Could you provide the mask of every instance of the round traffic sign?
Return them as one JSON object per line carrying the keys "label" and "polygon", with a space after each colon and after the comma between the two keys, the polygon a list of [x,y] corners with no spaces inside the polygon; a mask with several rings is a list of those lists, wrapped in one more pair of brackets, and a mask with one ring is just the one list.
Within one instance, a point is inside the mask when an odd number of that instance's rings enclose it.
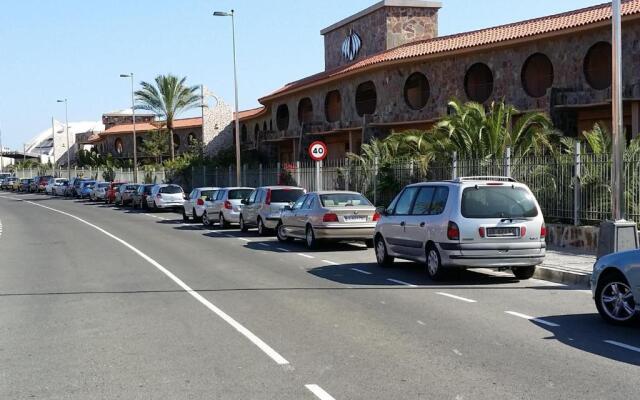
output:
{"label": "round traffic sign", "polygon": [[321,161],[325,159],[328,155],[328,151],[327,147],[325,143],[321,141],[314,141],[309,147],[309,156],[315,161]]}

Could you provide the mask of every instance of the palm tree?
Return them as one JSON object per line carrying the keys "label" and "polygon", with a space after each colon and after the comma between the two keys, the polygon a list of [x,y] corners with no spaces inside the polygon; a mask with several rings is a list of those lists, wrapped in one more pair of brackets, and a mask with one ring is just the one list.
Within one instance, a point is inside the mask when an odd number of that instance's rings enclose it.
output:
{"label": "palm tree", "polygon": [[173,123],[175,118],[180,114],[199,105],[201,101],[201,97],[197,92],[200,86],[185,86],[186,77],[180,78],[170,74],[168,75],[160,75],[155,78],[155,85],[144,81],[141,83],[142,89],[135,92],[136,98],[140,104],[137,108],[151,111],[158,115],[164,117],[166,125],[170,138],[171,159],[174,160],[175,156],[173,134]]}

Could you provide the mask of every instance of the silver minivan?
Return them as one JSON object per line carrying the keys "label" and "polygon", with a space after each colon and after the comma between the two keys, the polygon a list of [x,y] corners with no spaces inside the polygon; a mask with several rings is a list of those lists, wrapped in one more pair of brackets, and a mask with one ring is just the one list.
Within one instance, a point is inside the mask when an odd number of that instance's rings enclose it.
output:
{"label": "silver minivan", "polygon": [[510,269],[518,279],[529,279],[534,275],[536,265],[543,263],[546,249],[545,239],[546,229],[541,210],[535,198],[527,186],[511,178],[499,177],[468,177],[455,180],[414,184],[405,187],[387,208],[377,209],[380,216],[374,235],[376,259],[379,265],[390,266],[396,257],[425,263],[428,275],[433,279],[441,278],[446,268],[479,268]]}
{"label": "silver minivan", "polygon": [[240,230],[245,233],[252,226],[257,227],[260,235],[266,234],[268,230],[274,230],[279,222],[282,210],[284,206],[289,205],[306,193],[303,188],[291,186],[268,186],[254,189],[247,198],[242,200],[242,206],[239,217]]}

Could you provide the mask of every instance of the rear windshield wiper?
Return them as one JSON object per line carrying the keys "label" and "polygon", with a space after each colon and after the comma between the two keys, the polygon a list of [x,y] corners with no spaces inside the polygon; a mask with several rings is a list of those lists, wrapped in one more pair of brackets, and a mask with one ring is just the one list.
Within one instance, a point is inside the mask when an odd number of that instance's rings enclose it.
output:
{"label": "rear windshield wiper", "polygon": [[510,222],[517,221],[529,221],[533,220],[532,218],[522,217],[509,217],[507,218],[503,218],[499,221],[501,222],[512,221]]}

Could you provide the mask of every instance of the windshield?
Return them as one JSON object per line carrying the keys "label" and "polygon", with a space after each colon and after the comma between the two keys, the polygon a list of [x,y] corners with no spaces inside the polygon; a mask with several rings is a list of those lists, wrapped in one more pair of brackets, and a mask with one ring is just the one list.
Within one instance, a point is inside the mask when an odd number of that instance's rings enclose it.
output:
{"label": "windshield", "polygon": [[528,191],[523,188],[508,186],[483,186],[474,188],[468,188],[463,191],[461,209],[463,217],[476,219],[493,218],[532,218],[537,216],[538,212],[535,199]]}
{"label": "windshield", "polygon": [[144,189],[144,193],[146,194],[150,194],[154,186],[152,185],[148,186],[145,186]]}
{"label": "windshield", "polygon": [[365,197],[360,194],[356,193],[337,193],[331,194],[320,195],[321,204],[325,207],[333,207],[356,206],[370,206],[372,205]]}
{"label": "windshield", "polygon": [[240,200],[246,198],[252,191],[252,189],[236,189],[232,190],[229,190],[228,196],[228,200]]}
{"label": "windshield", "polygon": [[175,194],[182,193],[183,191],[181,187],[173,185],[170,186],[162,187],[159,192],[162,193],[171,194]]}
{"label": "windshield", "polygon": [[304,190],[300,189],[276,189],[271,191],[271,203],[290,203],[295,201],[304,194]]}

